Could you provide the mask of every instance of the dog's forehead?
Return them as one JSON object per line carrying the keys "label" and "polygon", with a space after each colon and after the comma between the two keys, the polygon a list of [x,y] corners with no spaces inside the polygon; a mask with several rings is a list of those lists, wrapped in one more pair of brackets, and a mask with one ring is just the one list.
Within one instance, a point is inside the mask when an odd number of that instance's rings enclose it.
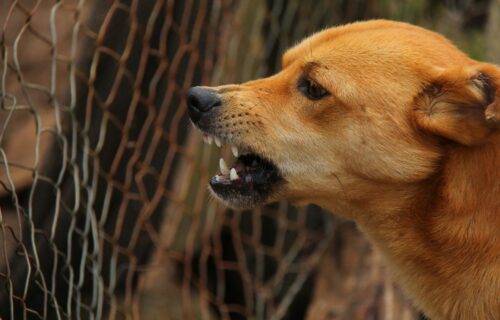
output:
{"label": "dog's forehead", "polygon": [[429,64],[438,65],[444,67],[450,63],[463,62],[467,57],[445,38],[438,34],[422,28],[404,23],[379,20],[374,20],[368,22],[347,24],[343,26],[326,29],[318,32],[305,39],[295,46],[289,49],[283,56],[281,67],[285,68],[297,61],[326,59],[337,56],[349,58],[362,54],[364,59],[370,55],[377,55],[379,59],[384,56],[390,59],[396,55],[410,57],[399,61],[418,60],[423,56],[427,56]]}
{"label": "dog's forehead", "polygon": [[325,29],[315,33],[304,39],[296,45],[289,49],[283,56],[282,64],[284,68],[297,60],[300,60],[312,54],[317,54],[322,48],[327,47],[332,44],[332,42],[344,35],[355,32],[360,32],[368,30],[375,30],[382,27],[386,28],[393,27],[413,27],[403,23],[398,23],[390,21],[382,21],[374,20],[369,22],[359,23],[353,23],[341,26]]}

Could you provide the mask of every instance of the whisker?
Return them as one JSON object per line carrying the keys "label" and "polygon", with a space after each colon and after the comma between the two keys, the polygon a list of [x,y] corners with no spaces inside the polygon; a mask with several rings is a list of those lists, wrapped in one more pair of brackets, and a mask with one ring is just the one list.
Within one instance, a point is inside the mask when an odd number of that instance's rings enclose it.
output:
{"label": "whisker", "polygon": [[345,200],[347,200],[347,194],[345,188],[337,175],[338,174],[336,174],[332,172],[332,175],[335,177],[339,184],[341,188],[344,195]]}

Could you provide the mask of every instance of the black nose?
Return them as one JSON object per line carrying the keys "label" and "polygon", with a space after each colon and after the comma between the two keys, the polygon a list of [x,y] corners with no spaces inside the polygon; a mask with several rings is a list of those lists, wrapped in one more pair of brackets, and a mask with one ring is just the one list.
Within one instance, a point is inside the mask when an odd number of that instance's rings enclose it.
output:
{"label": "black nose", "polygon": [[217,92],[213,90],[196,86],[198,87],[193,87],[188,90],[187,98],[188,100],[188,113],[194,123],[198,122],[203,114],[204,113],[208,112],[215,107],[221,106],[222,102]]}

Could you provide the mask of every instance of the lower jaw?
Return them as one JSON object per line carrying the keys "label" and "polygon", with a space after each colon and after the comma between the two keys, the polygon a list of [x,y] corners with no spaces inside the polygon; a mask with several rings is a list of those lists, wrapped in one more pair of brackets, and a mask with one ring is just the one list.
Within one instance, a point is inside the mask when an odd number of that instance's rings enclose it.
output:
{"label": "lower jaw", "polygon": [[221,188],[220,186],[210,183],[210,190],[215,197],[226,205],[233,208],[240,209],[247,209],[265,204],[271,199],[271,192],[267,193],[261,193],[257,191],[243,192],[234,189],[228,188]]}
{"label": "lower jaw", "polygon": [[223,196],[217,193],[211,188],[210,190],[217,199],[225,205],[231,208],[238,209],[249,209],[265,204],[264,200],[254,197],[248,197],[236,195],[237,196]]}

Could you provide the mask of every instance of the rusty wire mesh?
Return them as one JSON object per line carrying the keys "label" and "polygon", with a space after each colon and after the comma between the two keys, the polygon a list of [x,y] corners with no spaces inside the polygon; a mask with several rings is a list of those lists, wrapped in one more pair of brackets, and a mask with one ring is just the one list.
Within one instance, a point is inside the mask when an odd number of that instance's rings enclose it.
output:
{"label": "rusty wire mesh", "polygon": [[[221,0],[6,0],[0,2],[0,240],[0,319],[303,319],[312,298],[312,284],[322,256],[330,245],[336,226],[331,216],[317,207],[293,208],[285,202],[250,211],[228,211],[207,198],[206,181],[214,173],[220,154],[228,156],[230,152],[203,145],[200,137],[192,132],[186,117],[184,95],[191,85],[239,82],[273,73],[279,68],[281,52],[304,36],[329,25],[370,17],[366,8],[379,12],[375,1]],[[406,309],[395,316],[399,319],[413,319],[413,312]],[[405,18],[413,17],[414,3],[402,9]],[[393,295],[383,301],[392,306],[398,298]],[[401,8],[400,2],[393,2],[388,8]]]}
{"label": "rusty wire mesh", "polygon": [[[185,116],[184,94],[191,85],[245,80],[268,73],[276,67],[278,53],[291,39],[283,39],[281,22],[289,25],[286,33],[295,39],[318,26],[295,26],[296,7],[283,11],[284,2],[238,3],[233,1],[2,1],[1,113],[2,208],[0,235],[4,248],[0,273],[0,315],[6,319],[207,318],[207,317],[237,318],[256,316],[258,318],[282,319],[309,278],[328,240],[329,217],[316,208],[296,210],[284,203],[249,212],[226,211],[207,199],[206,182],[220,151],[200,145],[199,138],[191,133]],[[158,316],[158,308],[166,304],[166,315]],[[233,24],[241,31],[235,33],[224,25]]]}

